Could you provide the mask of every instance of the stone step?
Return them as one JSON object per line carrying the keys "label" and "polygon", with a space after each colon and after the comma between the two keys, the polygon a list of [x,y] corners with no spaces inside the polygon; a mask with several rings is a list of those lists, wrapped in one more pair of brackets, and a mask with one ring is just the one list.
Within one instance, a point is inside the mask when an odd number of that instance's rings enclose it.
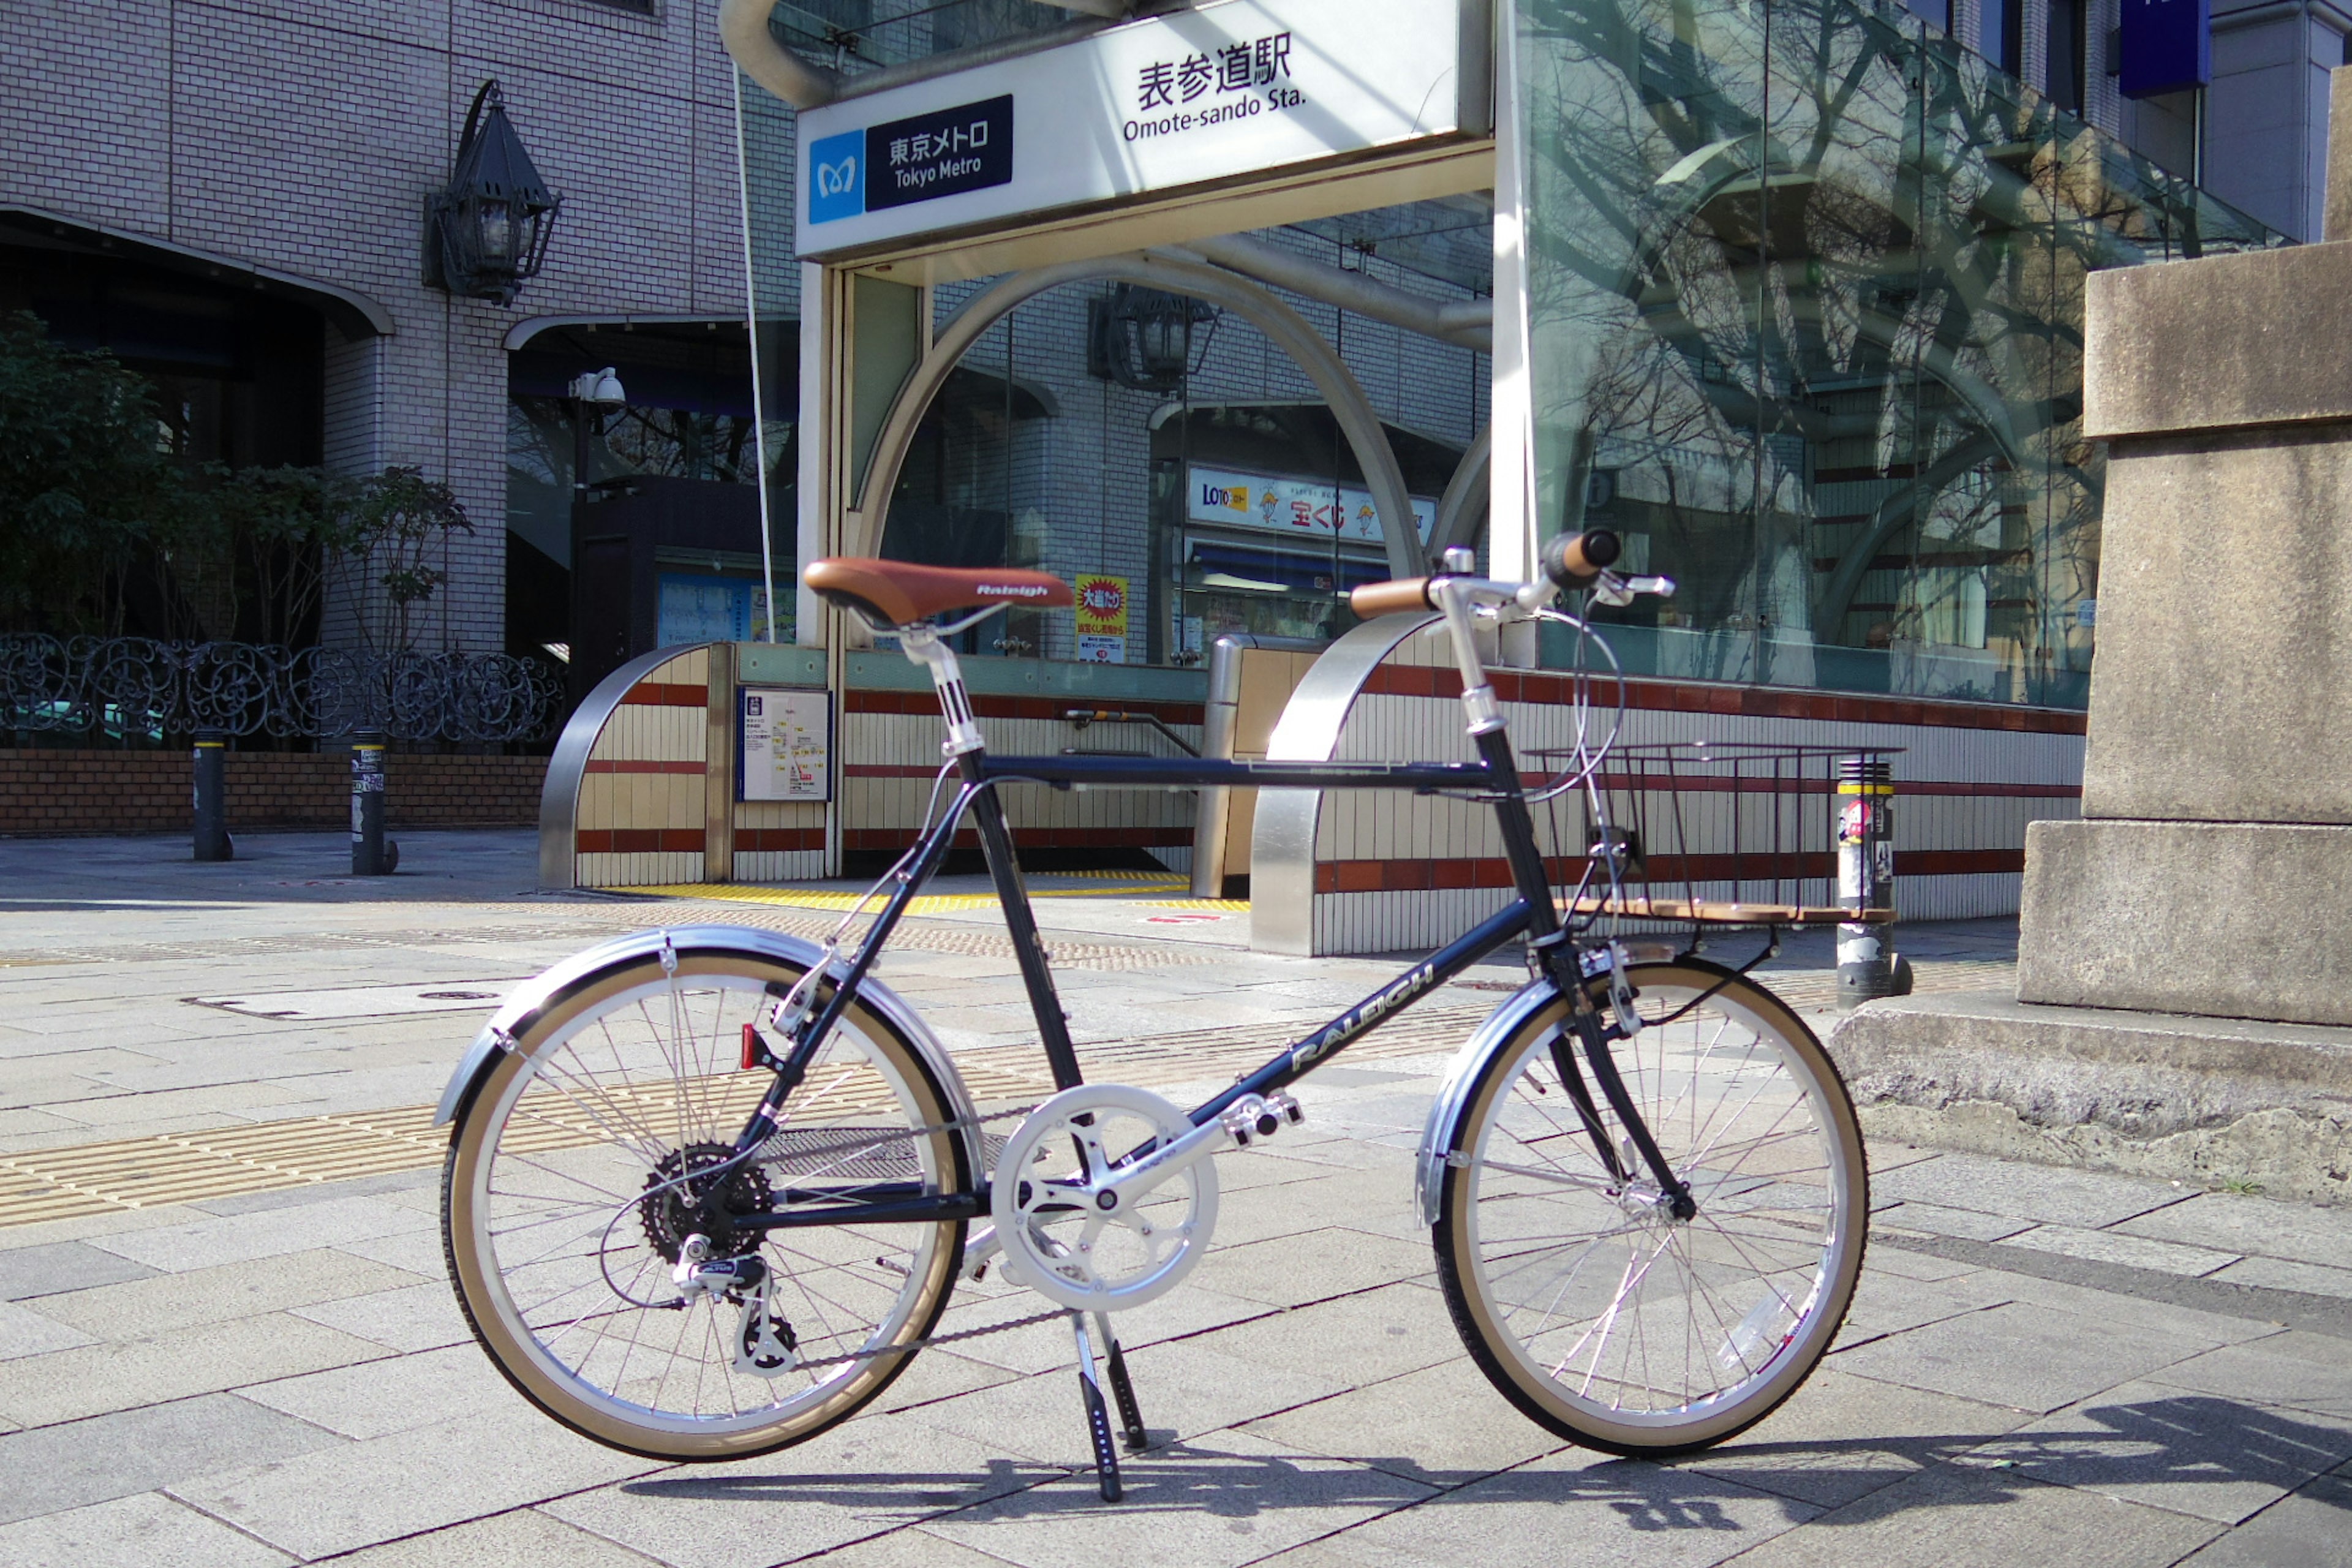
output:
{"label": "stone step", "polygon": [[1872,1136],[2005,1157],[2189,1181],[2214,1187],[2258,1184],[2270,1196],[2327,1203],[2352,1203],[2352,1029],[2146,1012],[2027,1004],[2000,990],[1908,996],[1868,1004],[1842,1021],[1827,1039]]}

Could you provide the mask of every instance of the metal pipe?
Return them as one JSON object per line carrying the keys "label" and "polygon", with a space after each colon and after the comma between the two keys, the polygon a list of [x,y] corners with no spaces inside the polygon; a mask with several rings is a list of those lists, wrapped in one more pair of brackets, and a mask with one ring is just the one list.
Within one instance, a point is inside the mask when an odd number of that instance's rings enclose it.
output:
{"label": "metal pipe", "polygon": [[1448,302],[1404,290],[1245,236],[1229,235],[1195,240],[1181,247],[1223,268],[1322,302],[1425,336],[1491,353],[1493,313],[1492,299],[1475,299]]}

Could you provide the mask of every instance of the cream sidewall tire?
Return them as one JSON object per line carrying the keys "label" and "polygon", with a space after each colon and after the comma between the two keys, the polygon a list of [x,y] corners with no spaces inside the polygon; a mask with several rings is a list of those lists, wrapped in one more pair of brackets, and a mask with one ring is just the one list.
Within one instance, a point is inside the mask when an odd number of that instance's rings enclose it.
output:
{"label": "cream sidewall tire", "polygon": [[[496,1253],[487,1225],[490,1160],[484,1129],[501,1130],[538,1052],[557,1048],[574,1022],[600,1005],[664,978],[657,963],[645,960],[616,966],[552,1008],[496,1062],[469,1101],[453,1134],[444,1181],[444,1249],[462,1310],[488,1354],[516,1389],[560,1423],[608,1446],[645,1456],[676,1460],[711,1461],[750,1457],[797,1443],[845,1419],[880,1393],[913,1358],[910,1354],[882,1355],[852,1366],[818,1397],[774,1420],[753,1412],[729,1425],[619,1408],[617,1400],[588,1394],[520,1320],[503,1280],[488,1260]],[[920,1125],[941,1129],[930,1136],[932,1164],[945,1183],[966,1179],[947,1096],[931,1079],[919,1056],[882,1020],[863,1008],[851,1007],[843,1022],[873,1045]],[[942,1222],[927,1243],[919,1290],[887,1342],[904,1343],[928,1335],[944,1307],[961,1258],[964,1222]],[[697,955],[677,963],[680,979],[716,975],[793,982],[799,973],[760,954]]]}

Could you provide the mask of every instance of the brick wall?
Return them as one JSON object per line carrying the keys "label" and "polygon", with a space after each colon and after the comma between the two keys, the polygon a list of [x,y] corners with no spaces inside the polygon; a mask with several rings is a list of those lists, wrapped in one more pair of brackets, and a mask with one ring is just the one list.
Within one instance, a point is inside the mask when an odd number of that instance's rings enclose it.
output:
{"label": "brick wall", "polygon": [[[189,752],[44,749],[0,750],[0,837],[109,835],[191,831],[192,761]],[[387,757],[389,823],[394,828],[536,826],[547,758],[394,753]],[[349,821],[348,753],[231,752],[226,757],[229,825],[233,830],[269,826],[336,828]]]}

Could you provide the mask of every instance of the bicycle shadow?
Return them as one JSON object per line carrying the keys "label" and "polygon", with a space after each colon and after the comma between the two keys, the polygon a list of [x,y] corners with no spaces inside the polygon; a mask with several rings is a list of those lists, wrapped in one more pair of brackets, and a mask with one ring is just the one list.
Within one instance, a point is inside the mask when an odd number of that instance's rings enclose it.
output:
{"label": "bicycle shadow", "polygon": [[[1123,1512],[1188,1512],[1240,1520],[1297,1508],[1340,1508],[1373,1514],[1444,1496],[1449,1506],[1585,1505],[1609,1510],[1633,1531],[1740,1531],[1759,1507],[1779,1507],[1787,1520],[1834,1527],[1874,1523],[1916,1508],[1996,1507],[2050,1483],[2101,1491],[2170,1486],[2208,1490],[2217,1501],[2225,1486],[2284,1494],[2352,1458],[2352,1422],[2330,1425],[2212,1395],[2171,1394],[2064,1412],[2025,1432],[1959,1432],[1895,1438],[1856,1436],[1789,1443],[1744,1441],[1666,1464],[1579,1452],[1497,1472],[1431,1468],[1403,1456],[1355,1454],[1329,1458],[1265,1454],[1255,1438],[1224,1444],[1216,1434],[1181,1443],[1160,1432],[1149,1451],[1122,1457]],[[623,1483],[624,1493],[668,1499],[808,1503],[913,1518],[971,1510],[1002,1520],[1097,1515],[1103,1509],[1090,1470],[999,1458],[982,1471],[677,1474]],[[2213,1517],[2252,1512],[2234,1506],[2204,1510]],[[1917,1476],[1935,1484],[1902,1486]]]}

